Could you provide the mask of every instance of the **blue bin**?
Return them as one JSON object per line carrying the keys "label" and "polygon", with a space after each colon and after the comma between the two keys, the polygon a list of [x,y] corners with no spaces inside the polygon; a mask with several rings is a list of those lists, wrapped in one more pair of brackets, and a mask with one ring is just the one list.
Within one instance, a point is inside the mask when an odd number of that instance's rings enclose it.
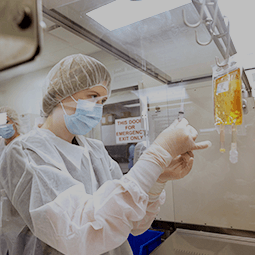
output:
{"label": "blue bin", "polygon": [[153,250],[161,244],[161,237],[164,233],[164,232],[149,230],[148,230],[142,234],[137,236],[133,236],[132,234],[129,235],[128,240],[131,247],[134,255],[146,255],[150,254]]}

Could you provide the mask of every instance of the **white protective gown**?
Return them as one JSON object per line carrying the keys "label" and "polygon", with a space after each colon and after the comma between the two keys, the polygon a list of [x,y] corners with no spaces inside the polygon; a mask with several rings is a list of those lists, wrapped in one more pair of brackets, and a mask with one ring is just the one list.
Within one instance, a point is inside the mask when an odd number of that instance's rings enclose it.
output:
{"label": "white protective gown", "polygon": [[0,138],[0,158],[6,146],[5,145],[5,139],[4,138]]}
{"label": "white protective gown", "polygon": [[[6,255],[7,253],[7,247],[6,240],[4,240],[4,239],[0,237],[0,253],[1,255],[4,254]],[[1,161],[1,156],[6,146],[5,145],[5,139],[1,137],[0,138],[0,163]],[[0,218],[1,216],[1,210],[0,211]],[[1,192],[0,194],[0,199],[1,197]],[[1,226],[1,221],[0,223],[0,228]],[[0,202],[1,204],[1,199]],[[1,209],[1,206],[0,208]]]}
{"label": "white protective gown", "polygon": [[165,191],[152,200],[129,174],[123,176],[120,167],[108,154],[100,140],[88,139],[82,136],[75,136],[80,146],[71,144],[59,138],[48,130],[36,128],[27,134],[17,138],[7,147],[2,156],[0,164],[0,242],[8,246],[9,255],[43,255],[47,254],[88,255],[106,254],[117,255],[127,255],[132,254],[131,248],[126,240],[130,232],[136,235],[142,233],[149,228],[165,199]]}

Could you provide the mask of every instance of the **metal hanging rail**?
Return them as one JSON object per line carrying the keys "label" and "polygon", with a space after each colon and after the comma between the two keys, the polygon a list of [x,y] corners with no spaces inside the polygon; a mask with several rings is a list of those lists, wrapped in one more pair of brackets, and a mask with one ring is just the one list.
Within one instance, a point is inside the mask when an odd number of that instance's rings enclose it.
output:
{"label": "metal hanging rail", "polygon": [[[218,8],[217,15],[217,20],[215,21],[216,27],[220,34],[223,34],[227,29],[227,27],[224,21],[223,15],[222,15],[220,10]],[[222,55],[225,59],[225,51],[220,40],[221,38],[222,40],[226,49],[227,42],[227,38],[225,37],[220,38],[216,37],[214,37],[213,40],[215,44],[216,44]],[[237,53],[233,43],[232,39],[230,39],[230,46],[229,50],[230,56],[231,56]],[[214,17],[215,12],[215,8],[212,4],[212,6],[209,5],[207,8],[211,16]],[[195,7],[198,10],[200,8],[198,4],[194,1],[193,3]]]}
{"label": "metal hanging rail", "polygon": [[[229,61],[229,57],[237,53],[232,40],[230,36],[230,23],[228,19],[227,27],[223,17],[219,9],[218,4],[218,0],[210,0],[212,1],[204,0],[200,1],[196,0],[192,0],[192,2],[199,14],[199,21],[195,24],[190,24],[187,20],[185,10],[183,10],[183,20],[185,25],[192,28],[195,28],[204,23],[211,37],[209,41],[204,43],[200,42],[198,38],[197,32],[195,31],[196,42],[200,45],[204,46],[208,45],[213,41],[218,48],[222,55],[225,60],[221,64],[218,59],[220,58],[216,57],[216,63],[219,67],[223,67],[227,65]],[[249,97],[252,96],[251,90],[251,86],[247,77],[244,69],[242,75],[242,80],[248,93]],[[205,9],[207,9],[207,15],[205,10]]]}
{"label": "metal hanging rail", "polygon": [[224,59],[228,58],[236,53],[236,50],[230,37],[229,32],[229,21],[227,27],[224,20],[224,19],[218,7],[218,0],[214,0],[210,1],[206,0],[202,0],[202,3],[197,0],[192,0],[192,2],[199,14],[199,21],[195,24],[191,24],[187,21],[185,12],[183,9],[183,16],[184,24],[189,27],[194,28],[198,27],[201,24],[205,24],[206,27],[211,37],[209,41],[204,43],[199,41],[198,36],[195,30],[195,36],[196,40],[199,45],[205,46],[209,44],[213,41],[216,45],[221,53]]}

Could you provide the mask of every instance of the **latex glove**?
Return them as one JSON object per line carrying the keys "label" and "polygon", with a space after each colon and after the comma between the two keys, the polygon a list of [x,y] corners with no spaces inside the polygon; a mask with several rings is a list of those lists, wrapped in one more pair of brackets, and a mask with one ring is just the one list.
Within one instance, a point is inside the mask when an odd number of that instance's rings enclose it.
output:
{"label": "latex glove", "polygon": [[203,149],[207,148],[211,143],[208,141],[201,142],[199,143],[195,143],[195,139],[197,138],[198,134],[196,130],[191,126],[189,125],[187,120],[183,118],[180,122],[176,119],[171,126],[163,131],[156,139],[153,144],[157,144],[170,153],[170,155],[174,158],[189,151]]}
{"label": "latex glove", "polygon": [[159,177],[156,182],[150,190],[149,193],[150,201],[155,201],[162,192],[164,188],[167,181],[180,179],[184,177],[191,171],[193,164],[194,159],[194,155],[191,151],[181,155],[180,155],[173,159],[169,166],[164,168],[162,173]]}
{"label": "latex glove", "polygon": [[191,126],[189,125],[187,120],[184,117],[180,122],[176,120],[156,138],[152,145],[146,150],[140,158],[144,160],[150,161],[162,167],[162,169],[169,166],[172,160],[178,156],[184,154],[189,151],[195,150],[204,149],[211,146],[211,142],[207,141],[195,143],[195,139],[197,138],[198,134],[196,130]]}
{"label": "latex glove", "polygon": [[170,180],[176,180],[180,179],[184,177],[191,171],[193,164],[194,160],[194,156],[193,152],[190,151],[186,153],[181,155],[180,155],[173,159],[169,166],[163,168],[163,172],[159,177],[157,181],[157,182],[164,183]]}

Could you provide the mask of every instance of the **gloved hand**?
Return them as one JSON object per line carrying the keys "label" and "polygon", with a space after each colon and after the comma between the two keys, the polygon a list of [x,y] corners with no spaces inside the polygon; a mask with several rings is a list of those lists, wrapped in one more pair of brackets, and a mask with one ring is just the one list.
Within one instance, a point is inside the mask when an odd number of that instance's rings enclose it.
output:
{"label": "gloved hand", "polygon": [[150,201],[155,201],[159,195],[160,195],[164,188],[167,181],[180,179],[184,177],[191,171],[194,159],[194,155],[191,151],[181,155],[180,155],[173,159],[169,166],[164,168],[162,173],[157,180],[148,193],[150,197]]}
{"label": "gloved hand", "polygon": [[182,121],[175,120],[171,126],[163,131],[156,139],[153,144],[157,144],[170,153],[170,155],[174,158],[189,151],[208,148],[207,147],[211,144],[210,143],[209,141],[199,142],[201,143],[195,143],[195,139],[196,139],[198,134],[196,130],[191,126],[189,125],[187,120],[185,119],[180,120]]}
{"label": "gloved hand", "polygon": [[171,161],[179,155],[185,154],[186,152],[194,150],[204,149],[212,145],[210,141],[206,141],[198,143],[195,143],[195,138],[196,140],[198,134],[196,130],[188,124],[187,120],[183,118],[180,122],[176,120],[156,138],[152,145],[146,150],[140,158],[144,160],[150,161],[160,166],[164,169],[170,165]]}
{"label": "gloved hand", "polygon": [[159,177],[157,181],[157,182],[162,183],[164,183],[170,180],[177,180],[182,178],[186,176],[191,170],[193,165],[194,159],[194,155],[192,151],[189,151],[184,154],[180,155],[173,159],[169,166],[163,168],[163,172]]}

